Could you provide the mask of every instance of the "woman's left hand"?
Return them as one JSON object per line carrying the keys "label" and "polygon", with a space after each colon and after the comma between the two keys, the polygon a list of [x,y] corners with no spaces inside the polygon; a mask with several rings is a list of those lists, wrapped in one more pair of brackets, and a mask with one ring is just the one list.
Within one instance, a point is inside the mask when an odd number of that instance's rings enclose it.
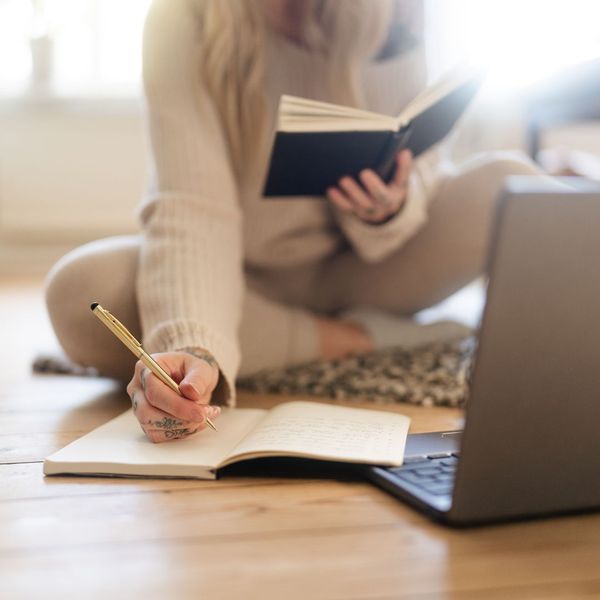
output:
{"label": "woman's left hand", "polygon": [[399,212],[406,201],[409,177],[412,166],[412,153],[408,150],[404,150],[396,156],[397,167],[393,178],[387,185],[372,169],[365,169],[358,175],[362,186],[354,179],[348,176],[342,178],[339,182],[339,187],[331,187],[327,189],[326,194],[328,199],[341,210],[348,213],[353,213],[365,222],[373,224],[383,223]]}

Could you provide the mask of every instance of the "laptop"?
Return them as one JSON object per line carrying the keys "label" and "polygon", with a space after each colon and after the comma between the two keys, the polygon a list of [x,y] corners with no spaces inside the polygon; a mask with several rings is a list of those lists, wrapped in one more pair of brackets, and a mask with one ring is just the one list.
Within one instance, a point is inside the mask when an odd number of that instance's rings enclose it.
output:
{"label": "laptop", "polygon": [[443,432],[409,436],[402,468],[369,467],[366,474],[376,484],[435,519],[456,527],[600,508],[600,185],[592,183],[563,184],[547,179],[510,177],[499,200],[488,260],[489,284],[471,376],[464,428],[462,432]]}

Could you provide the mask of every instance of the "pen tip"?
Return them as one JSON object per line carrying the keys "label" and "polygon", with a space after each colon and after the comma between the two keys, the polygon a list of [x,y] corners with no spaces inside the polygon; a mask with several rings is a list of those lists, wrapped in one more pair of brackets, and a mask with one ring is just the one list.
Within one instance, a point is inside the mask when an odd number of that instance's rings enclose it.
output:
{"label": "pen tip", "polygon": [[92,311],[100,304],[97,302],[93,302],[90,306],[90,307]]}

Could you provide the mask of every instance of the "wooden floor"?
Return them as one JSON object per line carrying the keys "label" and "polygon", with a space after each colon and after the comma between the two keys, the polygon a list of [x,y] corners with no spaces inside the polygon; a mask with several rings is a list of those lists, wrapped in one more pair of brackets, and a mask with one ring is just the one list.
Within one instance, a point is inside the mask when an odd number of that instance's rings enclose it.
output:
{"label": "wooden floor", "polygon": [[[237,475],[214,482],[61,477],[43,478],[42,458],[128,407],[124,393],[109,381],[53,376],[30,376],[29,367],[34,352],[54,345],[44,314],[38,281],[0,281],[0,333],[2,337],[0,382],[0,598],[278,598],[474,598],[600,598],[600,515],[582,516],[456,532],[435,525],[366,482],[319,479],[315,473],[308,479]],[[455,426],[462,415],[452,409],[423,409],[392,407],[413,417],[413,431],[437,430]],[[242,406],[270,406],[282,398],[243,395]]]}

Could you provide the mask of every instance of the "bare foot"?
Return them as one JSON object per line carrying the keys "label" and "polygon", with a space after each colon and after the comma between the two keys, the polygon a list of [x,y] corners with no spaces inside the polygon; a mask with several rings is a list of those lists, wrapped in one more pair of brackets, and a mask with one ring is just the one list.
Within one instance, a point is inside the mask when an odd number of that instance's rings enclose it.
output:
{"label": "bare foot", "polygon": [[331,360],[345,357],[352,354],[362,354],[370,352],[374,350],[374,345],[368,333],[359,325],[354,323],[321,317],[316,317],[319,334],[321,358],[325,360]]}

